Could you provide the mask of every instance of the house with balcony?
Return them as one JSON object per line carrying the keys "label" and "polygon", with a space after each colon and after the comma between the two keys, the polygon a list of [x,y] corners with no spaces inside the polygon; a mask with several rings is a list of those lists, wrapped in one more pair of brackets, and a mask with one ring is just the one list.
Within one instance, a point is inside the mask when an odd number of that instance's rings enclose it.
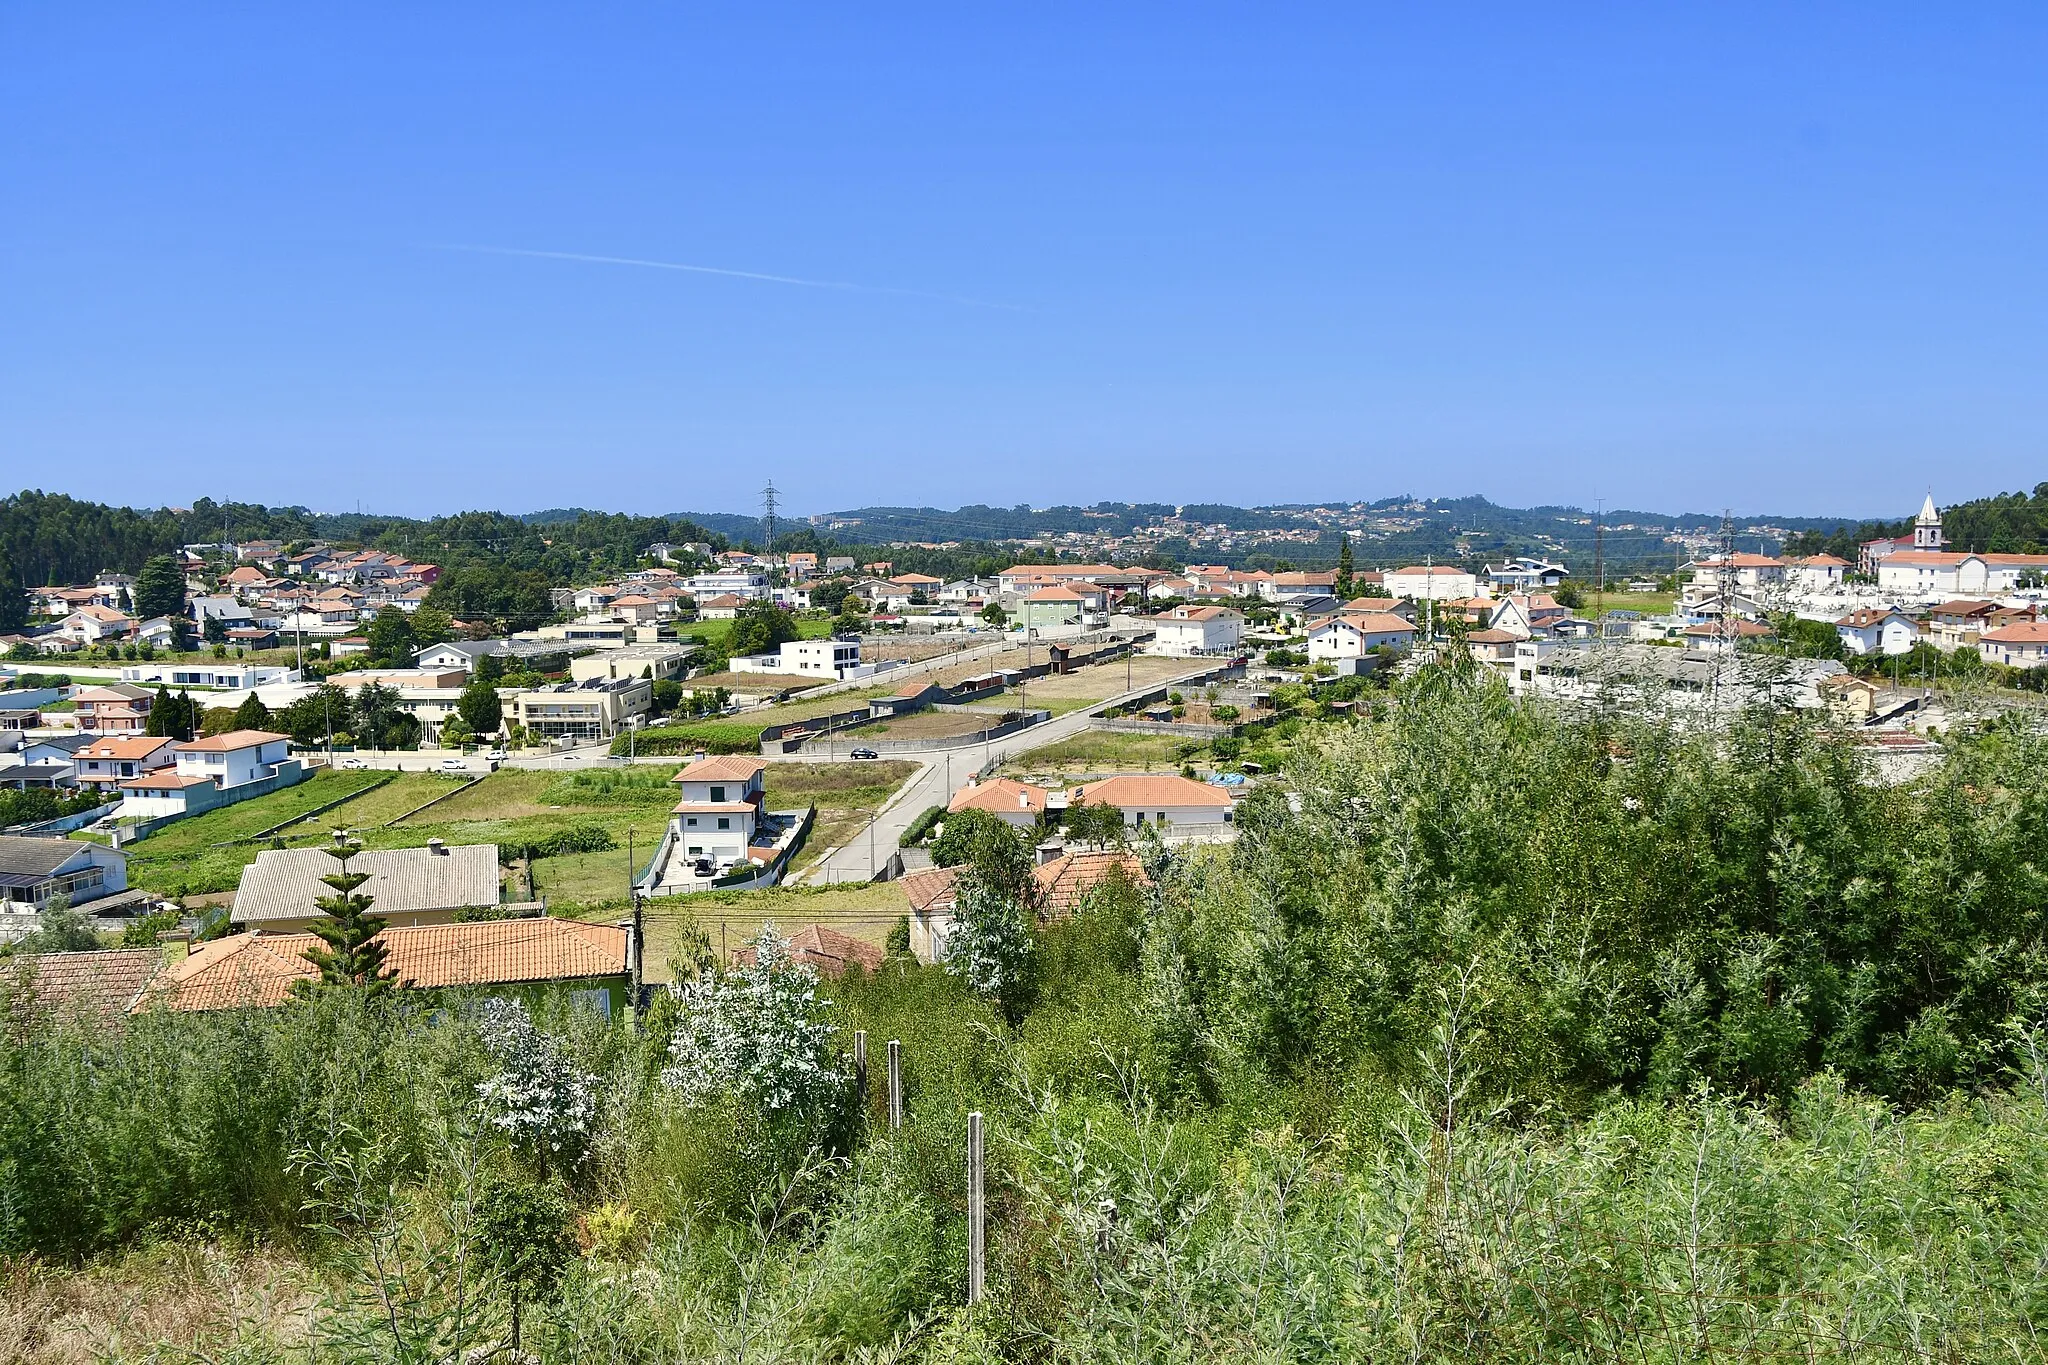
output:
{"label": "house with balcony", "polygon": [[1417,632],[1414,624],[1391,612],[1345,614],[1322,621],[1307,634],[1307,653],[1311,663],[1332,662],[1360,659],[1378,650],[1405,651],[1413,645]]}
{"label": "house with balcony", "polygon": [[179,742],[169,737],[138,734],[110,734],[93,739],[73,753],[74,776],[78,786],[96,789],[107,794],[115,794],[123,781],[173,768]]}
{"label": "house with balcony", "polygon": [[764,784],[766,764],[757,759],[733,756],[703,758],[685,767],[674,779],[680,790],[680,800],[673,809],[670,823],[675,842],[670,858],[693,862],[704,858],[719,872],[748,859],[766,818]]}
{"label": "house with balcony", "polygon": [[735,657],[730,662],[731,671],[775,673],[819,679],[843,680],[860,674],[862,666],[860,641],[852,636],[783,642],[775,653]]}
{"label": "house with balcony", "polygon": [[173,767],[128,778],[117,785],[123,798],[120,818],[142,820],[190,815],[245,800],[298,783],[308,775],[302,763],[288,756],[289,737],[268,731],[245,730],[184,742],[175,753]]}
{"label": "house with balcony", "polygon": [[1904,613],[1893,608],[1855,610],[1835,622],[1837,633],[1846,651],[1853,655],[1898,655],[1910,652],[1920,640],[1918,623]]}

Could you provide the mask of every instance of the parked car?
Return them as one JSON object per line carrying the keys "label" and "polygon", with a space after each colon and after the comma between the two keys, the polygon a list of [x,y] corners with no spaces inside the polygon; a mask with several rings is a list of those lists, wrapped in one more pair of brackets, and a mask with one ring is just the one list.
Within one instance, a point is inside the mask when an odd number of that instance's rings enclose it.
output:
{"label": "parked car", "polygon": [[342,758],[338,762],[337,767],[344,770],[366,770],[369,765],[362,759],[351,756]]}
{"label": "parked car", "polygon": [[492,749],[484,756],[493,763],[500,763],[509,759],[509,753],[503,749]]}
{"label": "parked car", "polygon": [[871,748],[861,747],[851,750],[850,757],[855,760],[875,760],[880,758],[879,752]]}
{"label": "parked car", "polygon": [[469,770],[466,760],[458,757],[450,757],[442,760],[440,768],[443,773],[465,773]]}
{"label": "parked car", "polygon": [[711,876],[714,872],[714,867],[711,858],[700,857],[693,862],[693,871],[699,876]]}

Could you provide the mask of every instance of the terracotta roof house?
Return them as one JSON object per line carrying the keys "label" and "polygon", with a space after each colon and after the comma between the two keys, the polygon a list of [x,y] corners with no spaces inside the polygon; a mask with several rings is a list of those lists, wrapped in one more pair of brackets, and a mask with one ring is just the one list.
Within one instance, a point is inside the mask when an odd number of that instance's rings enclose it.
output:
{"label": "terracotta roof house", "polygon": [[147,948],[22,955],[10,960],[5,970],[27,986],[38,1006],[53,1012],[102,1022],[117,1019],[131,1012],[144,1000],[147,989],[166,965],[162,949]]}
{"label": "terracotta roof house", "polygon": [[[1033,868],[1032,876],[1037,887],[1039,918],[1048,921],[1071,917],[1088,892],[1112,875],[1122,875],[1141,887],[1150,883],[1139,860],[1128,849],[1079,850],[1063,854]],[[920,962],[931,963],[942,960],[954,917],[959,868],[925,868],[898,879],[909,908],[911,952]]]}
{"label": "terracotta roof house", "polygon": [[[789,936],[792,961],[812,968],[824,977],[838,977],[853,965],[870,972],[880,969],[885,957],[884,950],[876,945],[823,926],[809,925]],[[750,946],[736,949],[730,954],[734,965],[752,965],[756,958],[755,950]]]}
{"label": "terracotta roof house", "polygon": [[1046,789],[1008,779],[997,778],[982,782],[972,781],[954,793],[948,804],[948,813],[972,809],[986,811],[1013,825],[1027,827],[1035,825],[1046,806]]}
{"label": "terracotta roof house", "polygon": [[[555,988],[569,990],[571,1001],[608,1015],[625,1005],[631,969],[629,928],[540,917],[385,929],[378,937],[399,985],[415,989]],[[139,1007],[191,1011],[278,1006],[288,999],[296,982],[316,980],[318,973],[303,953],[321,942],[310,933],[273,934],[257,930],[199,945],[185,960],[171,964],[158,978]]]}
{"label": "terracotta roof house", "polygon": [[1069,804],[1108,805],[1120,808],[1129,827],[1151,824],[1176,835],[1217,835],[1229,824],[1234,804],[1232,798],[1220,788],[1174,774],[1153,775],[1120,775],[1072,789]]}
{"label": "terracotta roof house", "polygon": [[99,735],[75,752],[76,778],[80,785],[112,790],[125,780],[167,768],[174,764],[179,742],[167,736],[117,733]]}
{"label": "terracotta roof house", "polygon": [[147,717],[153,703],[154,693],[149,689],[125,683],[111,683],[83,688],[74,693],[76,727],[81,731],[97,733],[123,733],[142,734],[147,726]]}
{"label": "terracotta roof house", "polygon": [[2026,621],[1984,632],[1977,641],[1980,654],[1986,661],[2026,668],[2048,666],[2048,622]]}

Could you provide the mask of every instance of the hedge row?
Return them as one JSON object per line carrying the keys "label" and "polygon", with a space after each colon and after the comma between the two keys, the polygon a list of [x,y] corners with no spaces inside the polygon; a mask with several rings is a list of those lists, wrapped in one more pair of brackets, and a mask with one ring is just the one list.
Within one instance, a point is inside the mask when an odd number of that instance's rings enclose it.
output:
{"label": "hedge row", "polygon": [[763,725],[734,722],[706,721],[682,725],[653,727],[638,732],[637,736],[621,736],[614,741],[610,752],[617,757],[632,753],[654,756],[686,754],[701,748],[711,754],[752,754],[759,750]]}

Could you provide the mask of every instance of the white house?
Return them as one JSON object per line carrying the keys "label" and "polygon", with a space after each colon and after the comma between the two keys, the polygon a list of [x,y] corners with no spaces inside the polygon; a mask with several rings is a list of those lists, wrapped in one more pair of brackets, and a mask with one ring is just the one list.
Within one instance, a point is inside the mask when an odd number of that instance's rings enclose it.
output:
{"label": "white house", "polygon": [[1220,788],[1177,775],[1120,775],[1069,790],[1066,805],[1114,806],[1123,813],[1126,826],[1152,825],[1164,833],[1180,836],[1214,836],[1223,833],[1232,820],[1233,799]]}
{"label": "white house", "polygon": [[120,816],[143,819],[199,813],[299,782],[306,774],[301,764],[288,756],[288,736],[253,729],[185,742],[175,755],[174,769],[139,775],[119,783],[124,798]]}
{"label": "white house", "polygon": [[78,785],[110,791],[126,780],[173,767],[179,742],[167,736],[150,736],[138,734],[108,734],[96,738],[72,754]]}
{"label": "white house", "polygon": [[1983,633],[1978,640],[1979,653],[1987,661],[2015,667],[2030,668],[2048,666],[2048,622],[2034,621],[2013,624]]}
{"label": "white house", "polygon": [[1565,567],[1558,563],[1527,557],[1516,557],[1499,566],[1486,566],[1485,577],[1497,589],[1524,592],[1554,588],[1567,576]]}
{"label": "white house", "polygon": [[1412,646],[1417,632],[1411,623],[1391,612],[1347,614],[1324,621],[1309,631],[1307,652],[1311,663],[1360,658],[1382,646],[1395,651],[1404,651]]}
{"label": "white house", "polygon": [[1244,619],[1241,613],[1228,607],[1182,605],[1149,619],[1156,630],[1152,653],[1173,657],[1233,656],[1241,647]]}
{"label": "white house", "polygon": [[1323,571],[1286,571],[1274,573],[1260,585],[1260,595],[1273,602],[1307,597],[1334,595],[1336,579],[1335,570]]}
{"label": "white house", "polygon": [[1828,554],[1819,554],[1814,556],[1786,559],[1789,581],[1794,588],[1813,593],[1826,593],[1840,590],[1848,566],[1847,561]]}
{"label": "white house", "polygon": [[1893,607],[1855,610],[1835,622],[1837,633],[1847,651],[1855,655],[1898,655],[1910,652],[1920,639],[1919,627],[1914,620]]}
{"label": "white house", "polygon": [[1998,596],[2013,593],[2025,582],[2038,582],[2048,577],[2048,555],[1954,553],[1928,550],[1896,550],[1876,563],[1879,590],[1906,596],[1934,597],[1969,596]]}
{"label": "white house", "polygon": [[121,851],[104,845],[62,838],[0,836],[0,909],[8,917],[0,920],[0,936],[12,940],[34,930],[38,921],[31,919],[61,895],[76,905],[126,890],[126,857]]}
{"label": "white house", "polygon": [[749,849],[763,818],[765,764],[758,759],[730,756],[703,758],[687,766],[672,780],[680,786],[681,800],[673,809],[670,825],[675,840],[671,858],[709,859],[718,871],[749,858]]}
{"label": "white house", "polygon": [[1468,598],[1479,595],[1479,584],[1475,574],[1450,566],[1411,566],[1387,572],[1383,577],[1383,585],[1391,596],[1414,600],[1433,599],[1442,600]]}
{"label": "white house", "polygon": [[749,600],[766,599],[769,595],[768,576],[764,573],[742,568],[734,568],[696,574],[689,578],[685,586],[692,597],[699,599],[729,594]]}
{"label": "white house", "polygon": [[123,683],[142,686],[198,687],[239,690],[301,681],[298,670],[285,667],[224,660],[198,663],[156,662],[124,666],[121,671]]}
{"label": "white house", "polygon": [[842,680],[861,668],[861,648],[858,639],[834,637],[784,642],[775,653],[734,657],[730,662],[731,671],[776,673]]}
{"label": "white house", "polygon": [[1788,571],[1784,561],[1765,555],[1735,551],[1725,562],[1717,555],[1690,562],[1691,577],[1681,595],[1682,604],[1689,607],[1719,595],[1724,568],[1733,580],[1733,587],[1738,593],[1753,597],[1786,584]]}

